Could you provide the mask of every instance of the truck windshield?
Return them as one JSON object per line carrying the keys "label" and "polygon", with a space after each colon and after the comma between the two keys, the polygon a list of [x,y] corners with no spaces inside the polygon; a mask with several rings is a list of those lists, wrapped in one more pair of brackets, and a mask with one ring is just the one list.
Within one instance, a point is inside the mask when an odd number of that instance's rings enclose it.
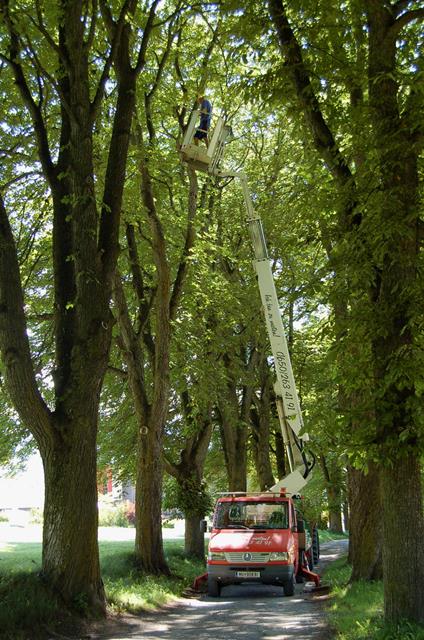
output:
{"label": "truck windshield", "polygon": [[253,502],[246,501],[228,502],[226,501],[218,503],[214,517],[214,527],[221,529],[259,529],[288,529],[288,502],[261,502],[257,501]]}

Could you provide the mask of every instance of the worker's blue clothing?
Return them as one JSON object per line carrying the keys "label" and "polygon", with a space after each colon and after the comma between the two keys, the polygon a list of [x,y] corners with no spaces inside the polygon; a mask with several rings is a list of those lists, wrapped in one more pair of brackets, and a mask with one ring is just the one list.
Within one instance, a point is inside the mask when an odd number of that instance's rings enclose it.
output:
{"label": "worker's blue clothing", "polygon": [[200,108],[201,114],[199,126],[194,136],[195,138],[199,139],[203,139],[207,137],[207,133],[210,126],[212,113],[212,105],[208,100],[204,99],[201,104]]}

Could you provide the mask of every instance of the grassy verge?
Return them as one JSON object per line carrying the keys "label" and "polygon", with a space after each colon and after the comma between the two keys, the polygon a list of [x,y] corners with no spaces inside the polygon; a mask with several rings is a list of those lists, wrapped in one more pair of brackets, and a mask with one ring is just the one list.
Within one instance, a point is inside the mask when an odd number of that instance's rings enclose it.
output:
{"label": "grassy verge", "polygon": [[105,542],[99,543],[103,578],[109,603],[116,610],[125,610],[135,613],[141,610],[153,609],[170,601],[181,594],[183,590],[193,582],[194,578],[205,571],[204,565],[200,562],[185,558],[182,541],[165,540],[164,543],[165,553],[173,577],[141,575],[134,567],[132,555],[133,549],[133,543],[127,543]]}
{"label": "grassy verge", "polygon": [[335,640],[424,640],[424,628],[407,622],[391,625],[385,625],[383,619],[383,588],[382,583],[377,581],[371,583],[363,581],[349,584],[351,569],[345,557],[332,563],[325,572],[325,580],[331,584],[331,598],[328,612],[330,624],[335,632]]}
{"label": "grassy verge", "polygon": [[[41,564],[41,544],[31,543],[0,544],[0,638],[7,640],[34,640],[45,637],[46,630],[72,626],[73,622],[63,611],[60,602],[54,599],[41,583],[38,574]],[[129,611],[135,613],[143,610],[156,608],[179,596],[186,587],[191,584],[196,576],[205,571],[201,562],[189,560],[183,555],[183,541],[166,540],[164,544],[166,556],[173,575],[169,578],[144,575],[135,570],[132,557],[133,542],[99,542],[103,578],[110,607],[115,611]]]}
{"label": "grassy verge", "polygon": [[328,530],[318,530],[319,534],[319,539],[321,543],[333,540],[344,539],[346,539],[350,536],[346,533],[338,533],[332,532]]}

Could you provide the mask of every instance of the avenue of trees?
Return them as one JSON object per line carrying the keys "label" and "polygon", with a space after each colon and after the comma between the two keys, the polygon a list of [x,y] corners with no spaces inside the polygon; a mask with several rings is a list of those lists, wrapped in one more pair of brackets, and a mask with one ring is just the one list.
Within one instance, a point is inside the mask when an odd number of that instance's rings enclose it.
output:
{"label": "avenue of trees", "polygon": [[44,580],[70,604],[84,601],[86,611],[103,613],[106,606],[97,545],[97,472],[106,466],[136,485],[136,537],[134,555],[140,571],[168,574],[161,533],[162,497],[185,512],[187,554],[203,558],[205,546],[198,523],[210,510],[214,493],[221,490],[265,489],[288,472],[274,401],[273,372],[248,239],[242,193],[234,182],[203,175],[181,162],[178,150],[198,93],[206,91],[216,114],[224,115],[234,132],[224,154],[224,165],[247,173],[254,204],[264,223],[303,412],[316,464],[305,502],[310,517],[338,530],[348,523],[353,580],[383,578],[386,620],[424,621],[423,488],[424,353],[423,348],[423,170],[424,108],[423,9],[413,0],[250,1],[190,2],[183,0],[0,0],[0,332],[1,380],[0,461],[3,465],[37,447],[46,473],[42,570]]}

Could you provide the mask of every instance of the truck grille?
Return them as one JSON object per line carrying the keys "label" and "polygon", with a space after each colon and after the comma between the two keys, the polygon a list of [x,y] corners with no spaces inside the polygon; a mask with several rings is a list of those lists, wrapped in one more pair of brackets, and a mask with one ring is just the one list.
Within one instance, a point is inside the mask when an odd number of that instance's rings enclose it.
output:
{"label": "truck grille", "polygon": [[270,554],[269,552],[226,552],[225,555],[227,562],[234,563],[264,563],[268,562]]}

